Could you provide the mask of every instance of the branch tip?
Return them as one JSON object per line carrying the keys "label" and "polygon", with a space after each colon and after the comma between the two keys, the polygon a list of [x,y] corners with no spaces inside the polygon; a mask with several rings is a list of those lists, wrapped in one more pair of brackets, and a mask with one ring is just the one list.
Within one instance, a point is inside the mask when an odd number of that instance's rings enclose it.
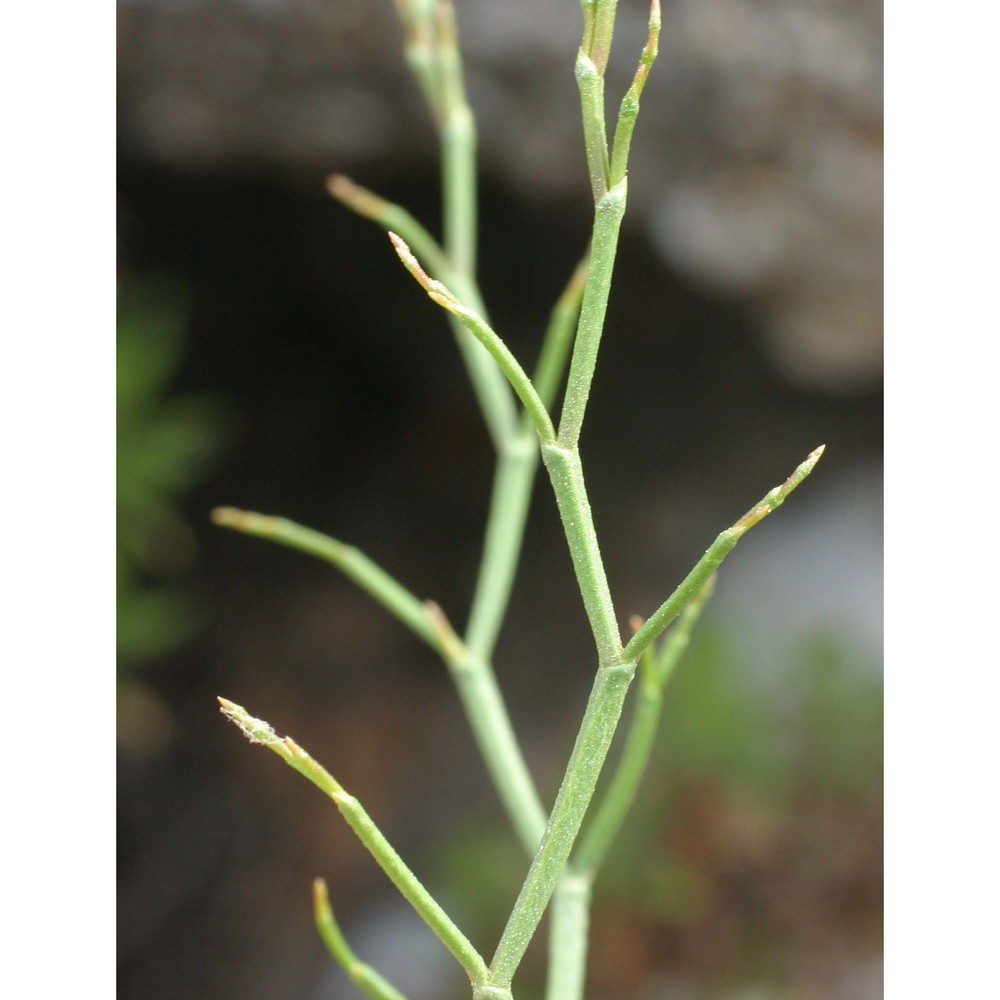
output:
{"label": "branch tip", "polygon": [[223,507],[214,508],[210,513],[210,520],[217,525],[225,527],[233,527],[245,517],[245,512],[232,507]]}
{"label": "branch tip", "polygon": [[399,258],[405,267],[424,289],[430,293],[434,285],[439,284],[432,280],[420,264],[407,243],[397,234],[390,230],[388,236]]}
{"label": "branch tip", "polygon": [[347,199],[356,186],[352,180],[345,175],[334,173],[327,176],[325,183],[326,190],[335,198],[342,201]]}
{"label": "branch tip", "polygon": [[744,515],[731,529],[739,536],[754,526],[779,507],[790,494],[809,476],[824,453],[826,445],[821,445],[815,449],[808,456],[781,485],[771,490],[762,501]]}

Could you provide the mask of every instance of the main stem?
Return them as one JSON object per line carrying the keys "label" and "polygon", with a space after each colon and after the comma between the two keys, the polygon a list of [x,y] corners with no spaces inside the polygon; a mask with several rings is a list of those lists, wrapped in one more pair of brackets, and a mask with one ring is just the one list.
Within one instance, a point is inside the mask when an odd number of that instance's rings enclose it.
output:
{"label": "main stem", "polygon": [[[550,475],[579,586],[598,649],[600,663],[581,727],[544,835],[504,931],[490,967],[489,982],[495,986],[508,989],[545,910],[562,876],[591,800],[615,732],[627,692],[636,669],[636,660],[625,657],[596,537],[578,450],[548,443],[543,446],[543,458]],[[563,881],[564,891],[571,891],[571,883]]]}
{"label": "main stem", "polygon": [[508,988],[564,870],[590,802],[616,729],[626,695],[637,665],[634,660],[598,669],[581,727],[541,845],[533,861],[490,966],[489,977],[491,983],[502,988]]}

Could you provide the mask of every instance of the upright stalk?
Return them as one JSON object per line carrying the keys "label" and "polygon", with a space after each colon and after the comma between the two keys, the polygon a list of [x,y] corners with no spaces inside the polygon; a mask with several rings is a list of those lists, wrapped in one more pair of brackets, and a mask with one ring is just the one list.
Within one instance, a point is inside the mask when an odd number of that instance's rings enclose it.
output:
{"label": "upright stalk", "polygon": [[[520,553],[538,456],[534,431],[518,420],[509,387],[493,359],[453,314],[450,320],[497,455],[481,562],[464,643],[468,655],[450,663],[463,704],[503,804],[527,854],[536,850],[547,815],[526,765],[490,662],[507,608]],[[444,248],[448,274],[438,274],[477,314],[486,315],[476,279],[477,217],[476,126],[466,95],[454,8],[450,0],[397,0],[407,31],[407,51],[438,126],[441,146]]]}
{"label": "upright stalk", "polygon": [[[582,1000],[585,977],[591,885],[636,795],[654,742],[664,686],[678,659],[719,565],[746,531],[779,506],[812,470],[823,449],[818,449],[782,484],[719,536],[676,590],[624,646],[588,501],[579,444],[605,321],[618,242],[627,199],[627,163],[642,91],[658,51],[660,0],[651,0],[647,40],[608,146],[604,84],[615,24],[616,0],[582,0],[583,36],[576,64],[589,176],[595,205],[590,252],[556,305],[533,380],[489,324],[476,279],[476,128],[466,97],[452,0],[396,0],[406,31],[406,55],[431,110],[440,136],[444,213],[442,246],[412,215],[341,177],[329,178],[329,190],[337,198],[384,226],[406,268],[448,314],[497,456],[482,562],[464,639],[456,633],[437,604],[421,601],[356,549],[288,521],[223,507],[214,512],[218,523],[277,541],[328,561],[350,577],[439,653],[451,672],[487,769],[531,864],[489,966],[397,854],[356,799],[296,743],[223,698],[222,711],[255,742],[262,742],[326,793],[378,863],[469,975],[474,1000],[512,1000],[512,980],[554,894],[548,1000]],[[597,653],[598,666],[584,716],[551,813],[547,817],[528,771],[490,663],[510,598],[539,454],[547,468]],[[372,1000],[402,1000],[393,986],[354,955],[337,925],[322,882],[315,883],[316,926],[332,955]],[[583,838],[577,843],[637,668],[643,676],[639,698],[618,767]],[[567,384],[557,429],[550,412],[572,346]],[[662,632],[683,614],[660,654],[653,647]]]}
{"label": "upright stalk", "polygon": [[508,989],[563,872],[591,799],[615,732],[629,685],[635,672],[636,663],[626,661],[598,669],[582,724],[540,847],[533,861],[490,965],[490,983]]}

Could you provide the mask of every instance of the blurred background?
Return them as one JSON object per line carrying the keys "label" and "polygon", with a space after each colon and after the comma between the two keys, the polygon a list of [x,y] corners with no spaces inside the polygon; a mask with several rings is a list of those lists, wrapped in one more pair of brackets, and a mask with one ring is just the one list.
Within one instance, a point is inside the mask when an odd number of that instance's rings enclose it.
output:
{"label": "blurred background", "polygon": [[[334,169],[400,203],[434,228],[439,211],[436,138],[401,58],[401,35],[390,0],[119,0],[119,995],[132,999],[345,998],[356,995],[312,932],[309,883],[322,874],[353,946],[414,1000],[465,998],[464,979],[319,793],[222,721],[214,697],[223,693],[297,738],[353,792],[483,952],[491,952],[526,869],[482,768],[444,667],[413,636],[325,564],[209,525],[208,511],[221,503],[282,514],[356,544],[419,595],[434,598],[461,624],[474,581],[493,464],[488,441],[444,320],[400,267],[383,233],[330,200],[322,181]],[[658,746],[633,817],[595,888],[589,995],[594,1000],[881,997],[882,817],[881,7],[867,0],[666,0],[660,58],[647,89],[633,149],[630,195],[604,342],[582,445],[597,525],[620,615],[651,613],[713,539],[822,441],[829,447],[815,474],[776,516],[751,532],[727,563],[696,640],[671,685]],[[533,359],[552,304],[586,245],[592,214],[572,68],[580,31],[579,6],[569,0],[457,0],[469,91],[480,124],[481,282],[497,328],[520,357]],[[497,651],[497,671],[544,799],[553,800],[593,675],[591,641],[548,485],[539,480],[514,602]],[[645,34],[646,5],[622,0],[608,90],[623,93]],[[518,1000],[541,997],[545,939],[538,938],[519,976]]]}

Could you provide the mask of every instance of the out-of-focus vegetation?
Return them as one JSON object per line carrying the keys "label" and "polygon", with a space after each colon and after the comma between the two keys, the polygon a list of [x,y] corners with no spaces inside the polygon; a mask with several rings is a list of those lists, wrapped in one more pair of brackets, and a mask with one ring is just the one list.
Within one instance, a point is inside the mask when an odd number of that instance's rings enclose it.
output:
{"label": "out-of-focus vegetation", "polygon": [[217,401],[199,396],[174,394],[170,388],[184,360],[187,303],[182,288],[162,279],[122,283],[119,292],[117,340],[117,634],[119,739],[130,745],[159,743],[169,728],[169,715],[154,691],[134,677],[137,669],[162,657],[189,639],[203,622],[186,577],[195,561],[197,548],[193,531],[179,511],[185,497],[201,478],[223,442],[224,413]]}

